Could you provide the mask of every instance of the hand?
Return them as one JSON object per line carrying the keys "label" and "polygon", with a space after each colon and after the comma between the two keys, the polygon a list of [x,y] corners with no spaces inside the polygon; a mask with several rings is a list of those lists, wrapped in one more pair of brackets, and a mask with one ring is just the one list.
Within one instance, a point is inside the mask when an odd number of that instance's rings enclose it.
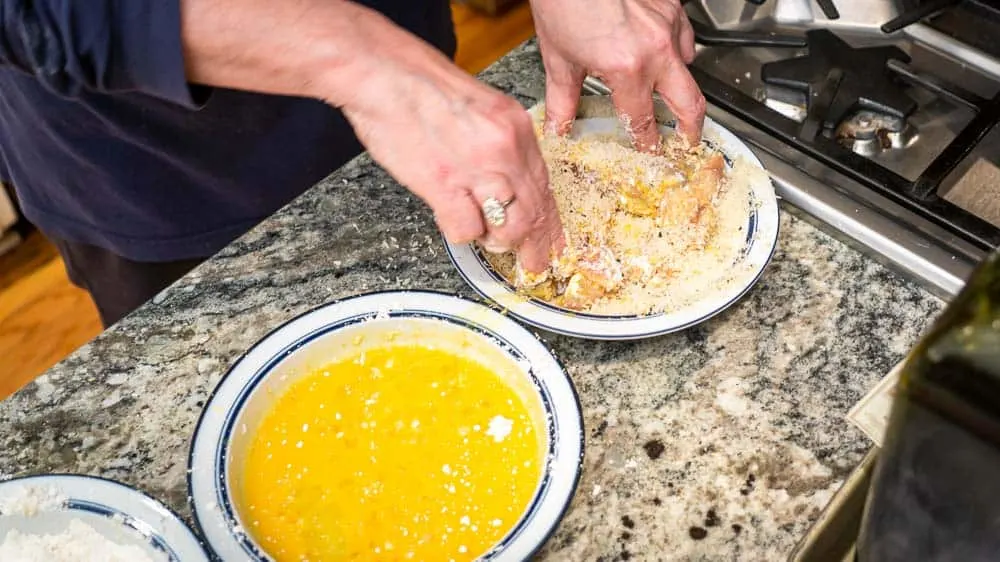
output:
{"label": "hand", "polygon": [[[451,243],[466,243],[477,239],[491,252],[515,250],[523,267],[531,272],[545,271],[564,244],[562,225],[548,183],[548,174],[528,113],[513,99],[467,75],[431,47],[407,35],[383,38],[384,54],[358,86],[358,93],[341,107],[372,157],[433,209],[439,227]],[[505,208],[506,220],[502,226],[492,226],[485,220],[482,205],[489,198],[511,203]]]}
{"label": "hand", "polygon": [[[373,158],[431,207],[445,236],[454,244],[478,240],[491,251],[516,250],[522,267],[536,274],[546,270],[564,244],[557,208],[548,186],[548,174],[528,115],[514,100],[470,77],[435,49],[376,11],[353,2],[318,0],[275,2],[271,0],[185,0],[181,1],[182,33],[187,76],[191,82],[277,94],[317,98],[342,109]],[[489,197],[508,202],[505,224],[495,227],[486,223],[481,206]]]}
{"label": "hand", "polygon": [[700,143],[706,100],[686,67],[695,57],[693,30],[678,0],[595,0],[584,3],[579,0],[532,0],[532,9],[547,76],[546,99],[546,132],[564,134],[569,130],[575,117],[584,78],[589,73],[605,82],[612,91],[612,100],[637,149],[654,150],[660,146],[660,136],[654,115],[652,93],[658,92],[677,119],[679,133],[692,144]]}

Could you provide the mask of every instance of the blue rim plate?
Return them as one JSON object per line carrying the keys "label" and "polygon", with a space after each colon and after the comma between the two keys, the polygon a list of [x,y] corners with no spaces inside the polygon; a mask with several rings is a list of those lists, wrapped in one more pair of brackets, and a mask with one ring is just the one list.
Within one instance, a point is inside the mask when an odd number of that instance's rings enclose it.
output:
{"label": "blue rim plate", "polygon": [[16,513],[0,515],[0,544],[12,529],[31,534],[52,534],[64,531],[72,519],[79,519],[103,535],[120,544],[135,545],[145,550],[155,560],[165,559],[171,562],[200,562],[210,560],[193,531],[173,512],[160,502],[133,488],[118,482],[93,476],[72,474],[45,474],[0,481],[0,498],[8,498],[27,493],[32,489],[53,491],[66,501],[59,507],[28,516]]}
{"label": "blue rim plate", "polygon": [[[536,328],[577,338],[600,340],[629,340],[653,337],[682,330],[703,322],[725,310],[745,295],[761,277],[776,249],[779,227],[778,203],[771,180],[762,173],[760,181],[751,182],[751,200],[754,204],[745,224],[746,242],[739,259],[734,265],[742,270],[738,281],[706,298],[695,301],[684,307],[664,313],[641,316],[603,315],[583,313],[561,308],[536,299],[519,295],[512,286],[496,272],[474,244],[455,245],[445,241],[446,250],[453,264],[466,282],[482,297],[502,307],[511,315]],[[704,128],[705,141],[722,152],[730,168],[734,159],[743,158],[752,166],[764,170],[761,162],[745,143],[710,118],[706,118]],[[607,134],[621,129],[615,118],[585,118],[578,118],[574,125],[574,134]],[[528,111],[536,121],[543,116],[544,106],[540,103]],[[664,134],[672,131],[672,123],[660,125]]]}
{"label": "blue rim plate", "polygon": [[426,291],[376,292],[331,303],[298,316],[265,336],[235,363],[215,389],[200,418],[190,450],[188,475],[192,510],[207,542],[219,557],[228,561],[266,561],[271,559],[246,530],[234,503],[234,485],[229,475],[244,443],[248,427],[273,400],[270,396],[291,384],[297,377],[330,360],[358,341],[356,336],[416,323],[467,335],[510,358],[538,398],[547,420],[548,459],[531,505],[505,538],[480,560],[511,562],[527,559],[542,546],[556,528],[575,493],[581,473],[584,442],[584,432],[580,402],[570,378],[550,350],[531,332],[489,307],[453,295]]}

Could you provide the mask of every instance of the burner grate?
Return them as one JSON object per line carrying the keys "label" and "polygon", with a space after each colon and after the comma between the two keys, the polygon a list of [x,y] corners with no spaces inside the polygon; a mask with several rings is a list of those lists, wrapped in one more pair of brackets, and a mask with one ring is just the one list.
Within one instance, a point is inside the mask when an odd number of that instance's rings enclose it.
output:
{"label": "burner grate", "polygon": [[[1000,93],[986,100],[945,83],[930,80],[908,71],[906,54],[892,47],[838,50],[847,44],[828,30],[812,30],[806,35],[811,54],[762,65],[761,74],[764,81],[805,89],[810,93],[807,118],[801,123],[780,113],[754,97],[695,65],[689,67],[707,100],[839,172],[889,197],[986,250],[1000,246],[1000,229],[986,221],[938,196],[938,190],[945,179],[1000,121]],[[833,126],[853,108],[866,107],[904,118],[914,111],[917,104],[892,82],[897,77],[950,100],[958,101],[975,112],[975,116],[918,176],[912,181],[842,145],[834,136],[821,134],[824,127]],[[772,46],[746,39],[744,46]]]}
{"label": "burner grate", "polygon": [[[829,30],[821,29],[807,32],[808,54],[799,57],[768,63],[761,67],[761,76],[764,82],[803,91],[808,95],[810,115],[817,99],[825,96],[829,97],[828,108],[819,118],[823,120],[822,126],[832,129],[860,108],[905,119],[916,109],[916,103],[902,92],[887,70],[887,63],[891,60],[909,62],[909,57],[900,48],[889,46],[855,49]],[[831,81],[828,77],[833,70],[838,70],[839,80]]]}

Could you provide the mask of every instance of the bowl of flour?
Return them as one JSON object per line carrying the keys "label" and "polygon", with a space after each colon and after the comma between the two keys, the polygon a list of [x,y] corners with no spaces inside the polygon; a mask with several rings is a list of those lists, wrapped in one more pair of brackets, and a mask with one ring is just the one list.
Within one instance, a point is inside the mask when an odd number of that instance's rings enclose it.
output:
{"label": "bowl of flour", "polygon": [[12,562],[200,562],[209,560],[194,533],[172,512],[159,502],[137,490],[114,481],[84,475],[43,475],[0,481],[0,561]]}

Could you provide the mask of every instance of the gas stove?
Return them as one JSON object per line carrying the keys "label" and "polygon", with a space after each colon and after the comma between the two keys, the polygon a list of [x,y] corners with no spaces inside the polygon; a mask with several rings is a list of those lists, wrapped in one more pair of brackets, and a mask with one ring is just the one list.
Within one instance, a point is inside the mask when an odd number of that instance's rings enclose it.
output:
{"label": "gas stove", "polygon": [[[696,32],[697,56],[690,68],[709,103],[708,115],[745,140],[760,158],[789,208],[837,237],[852,244],[946,298],[958,292],[974,266],[1000,241],[1000,62],[1000,6],[968,0],[690,0],[685,5]],[[609,93],[600,80],[588,79],[584,88],[593,93]]]}

